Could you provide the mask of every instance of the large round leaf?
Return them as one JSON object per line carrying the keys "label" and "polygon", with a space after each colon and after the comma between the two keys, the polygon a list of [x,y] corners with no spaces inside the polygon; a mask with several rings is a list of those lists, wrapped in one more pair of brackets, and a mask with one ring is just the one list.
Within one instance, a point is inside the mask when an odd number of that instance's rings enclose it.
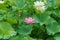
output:
{"label": "large round leaf", "polygon": [[47,22],[50,18],[49,14],[50,16],[50,12],[48,15],[48,12],[44,12],[46,13],[35,15],[33,15],[34,20],[35,18],[35,23],[38,23],[43,24],[47,23]]}
{"label": "large round leaf", "polygon": [[60,32],[60,27],[56,21],[52,19],[50,19],[49,22],[47,20],[48,23],[46,27],[48,34],[51,35],[51,34],[54,35],[56,33]]}
{"label": "large round leaf", "polygon": [[2,38],[3,39],[7,39],[11,37],[12,36],[16,35],[16,33],[10,24],[6,22],[0,22],[0,40]]}

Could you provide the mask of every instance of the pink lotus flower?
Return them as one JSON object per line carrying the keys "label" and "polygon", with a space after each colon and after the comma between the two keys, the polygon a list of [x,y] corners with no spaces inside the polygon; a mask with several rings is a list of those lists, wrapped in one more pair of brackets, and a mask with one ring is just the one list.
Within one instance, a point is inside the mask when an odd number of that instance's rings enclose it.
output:
{"label": "pink lotus flower", "polygon": [[24,19],[26,20],[24,22],[27,24],[33,24],[35,19],[31,18],[33,17],[29,17]]}

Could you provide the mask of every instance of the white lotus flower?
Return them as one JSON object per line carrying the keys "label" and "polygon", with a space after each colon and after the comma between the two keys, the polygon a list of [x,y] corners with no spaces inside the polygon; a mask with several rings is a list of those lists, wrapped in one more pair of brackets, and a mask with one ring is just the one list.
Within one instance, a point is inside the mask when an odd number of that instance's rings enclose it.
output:
{"label": "white lotus flower", "polygon": [[42,12],[44,12],[46,8],[45,9],[45,5],[44,2],[39,1],[35,1],[37,2],[34,2],[34,5],[36,9]]}
{"label": "white lotus flower", "polygon": [[0,4],[3,4],[4,2],[5,1],[0,1]]}

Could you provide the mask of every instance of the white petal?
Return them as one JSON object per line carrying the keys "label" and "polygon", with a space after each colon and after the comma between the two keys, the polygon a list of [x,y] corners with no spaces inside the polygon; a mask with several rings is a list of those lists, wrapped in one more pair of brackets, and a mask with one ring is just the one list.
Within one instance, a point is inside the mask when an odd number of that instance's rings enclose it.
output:
{"label": "white petal", "polygon": [[40,5],[43,6],[45,5],[43,1],[42,3],[40,0]]}
{"label": "white petal", "polygon": [[39,6],[40,5],[39,1],[38,1],[34,2],[35,7],[36,6]]}
{"label": "white petal", "polygon": [[3,2],[5,1],[0,1],[1,4],[5,3]]}
{"label": "white petal", "polygon": [[35,1],[37,2],[34,2],[34,5],[36,9],[41,11],[42,12],[46,11],[45,10],[45,6],[44,2],[39,1]]}

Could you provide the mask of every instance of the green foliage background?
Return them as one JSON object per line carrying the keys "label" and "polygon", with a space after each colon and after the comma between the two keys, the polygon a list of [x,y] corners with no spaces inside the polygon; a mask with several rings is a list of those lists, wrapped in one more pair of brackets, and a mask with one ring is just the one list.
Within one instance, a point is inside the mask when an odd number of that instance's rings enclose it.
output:
{"label": "green foliage background", "polygon": [[[3,0],[6,2],[4,4],[0,4],[0,40],[60,40],[60,0]],[[35,11],[34,4],[35,1],[41,1],[45,2],[46,6],[46,11],[43,13],[38,12],[36,9]],[[35,23],[33,24],[28,24],[24,23],[24,19],[27,17],[33,17],[35,19]]]}

